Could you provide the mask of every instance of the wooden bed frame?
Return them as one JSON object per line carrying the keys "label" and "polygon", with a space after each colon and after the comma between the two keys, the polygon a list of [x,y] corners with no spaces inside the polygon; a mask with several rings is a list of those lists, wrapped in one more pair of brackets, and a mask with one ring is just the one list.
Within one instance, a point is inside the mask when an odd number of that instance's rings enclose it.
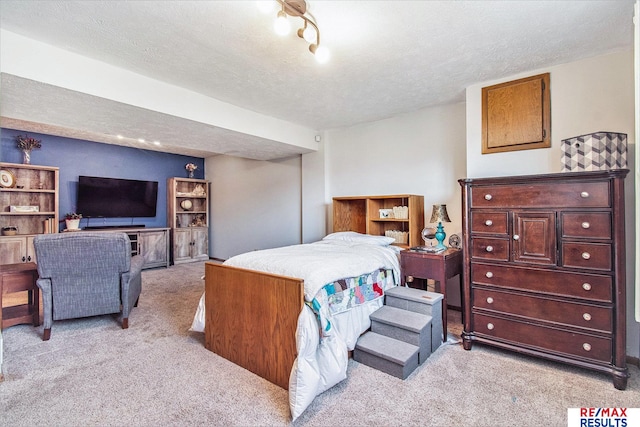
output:
{"label": "wooden bed frame", "polygon": [[296,342],[296,333],[298,318],[304,303],[303,280],[207,262],[205,266],[205,347],[217,354],[283,388],[288,390],[290,373],[297,355]]}
{"label": "wooden bed frame", "polygon": [[[303,279],[293,278],[206,262],[205,273],[205,344],[206,348],[283,388],[288,389],[289,376],[297,355],[296,340],[297,321],[304,303]],[[423,196],[405,195],[349,197],[334,198],[333,209],[333,231],[352,231],[383,236],[385,229],[394,229],[400,225],[392,221],[379,219],[379,208],[389,209],[396,205],[408,205],[410,210],[409,219],[403,220],[414,235],[413,240],[420,240],[420,234],[424,226],[424,206]]]}

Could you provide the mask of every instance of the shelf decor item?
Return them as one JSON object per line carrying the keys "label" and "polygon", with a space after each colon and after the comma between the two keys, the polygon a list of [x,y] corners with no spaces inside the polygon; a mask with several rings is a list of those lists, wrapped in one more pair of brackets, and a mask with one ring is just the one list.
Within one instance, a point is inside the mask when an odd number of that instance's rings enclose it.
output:
{"label": "shelf decor item", "polygon": [[597,132],[562,140],[561,148],[563,172],[589,171],[619,169],[623,169],[627,167],[627,134],[612,132]]}
{"label": "shelf decor item", "polygon": [[3,169],[1,170],[0,171],[0,186],[4,187],[5,188],[13,188],[16,184],[16,178],[14,174],[9,170],[5,170]]}
{"label": "shelf decor item", "polygon": [[2,227],[2,235],[7,236],[14,236],[16,235],[18,231],[17,227],[13,226],[8,226],[6,227]]}
{"label": "shelf decor item", "polygon": [[447,212],[446,205],[442,205],[433,205],[432,215],[431,216],[430,223],[438,223],[436,234],[435,232],[435,237],[438,242],[435,249],[443,250],[447,247],[443,244],[446,234],[442,225],[442,222],[451,222]]}
{"label": "shelf decor item", "polygon": [[80,220],[82,217],[82,215],[78,213],[67,213],[65,216],[66,229],[70,231],[72,231],[79,230],[79,226]]}
{"label": "shelf decor item", "polygon": [[23,164],[31,164],[31,151],[34,149],[41,149],[41,141],[31,137],[27,135],[19,135],[15,137],[17,146],[23,153]]}
{"label": "shelf decor item", "polygon": [[196,167],[198,166],[193,163],[187,163],[185,166],[185,168],[188,172],[188,177],[190,178],[194,178],[194,171],[198,168]]}

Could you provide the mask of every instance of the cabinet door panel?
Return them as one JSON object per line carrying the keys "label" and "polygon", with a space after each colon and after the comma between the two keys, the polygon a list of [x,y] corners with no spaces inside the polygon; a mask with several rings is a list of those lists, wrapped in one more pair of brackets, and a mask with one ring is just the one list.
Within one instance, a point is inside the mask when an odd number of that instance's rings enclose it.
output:
{"label": "cabinet door panel", "polygon": [[145,260],[145,267],[158,266],[162,266],[167,264],[167,234],[161,231],[159,232],[143,232],[139,233],[140,249],[141,254]]}
{"label": "cabinet door panel", "polygon": [[174,229],[173,234],[174,238],[173,245],[174,263],[191,259],[191,230],[187,228],[185,229]]}
{"label": "cabinet door panel", "polygon": [[27,246],[26,238],[22,237],[4,237],[0,239],[0,264],[12,264],[26,262]]}
{"label": "cabinet door panel", "polygon": [[548,264],[552,265],[556,264],[555,212],[514,212],[513,228],[514,254],[514,261],[541,264]]}
{"label": "cabinet door panel", "polygon": [[192,251],[191,256],[195,259],[208,259],[208,228],[192,228]]}

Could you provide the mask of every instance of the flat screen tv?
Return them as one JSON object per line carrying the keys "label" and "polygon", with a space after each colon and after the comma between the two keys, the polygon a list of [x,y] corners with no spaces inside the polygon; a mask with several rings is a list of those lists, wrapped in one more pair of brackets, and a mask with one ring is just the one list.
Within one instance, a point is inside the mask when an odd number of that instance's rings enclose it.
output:
{"label": "flat screen tv", "polygon": [[79,176],[77,212],[88,218],[93,217],[117,218],[156,217],[158,181],[148,181],[86,176]]}

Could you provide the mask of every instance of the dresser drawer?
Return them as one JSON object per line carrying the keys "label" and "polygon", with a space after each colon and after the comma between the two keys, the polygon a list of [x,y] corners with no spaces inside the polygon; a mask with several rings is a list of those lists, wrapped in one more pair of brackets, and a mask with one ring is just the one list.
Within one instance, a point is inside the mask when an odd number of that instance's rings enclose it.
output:
{"label": "dresser drawer", "polygon": [[586,213],[562,212],[561,216],[562,232],[562,237],[571,238],[584,238],[611,239],[612,235],[611,224],[611,216],[609,212]]}
{"label": "dresser drawer", "polygon": [[609,182],[548,183],[518,184],[508,185],[480,185],[472,187],[471,208],[505,208],[528,207],[544,208],[585,207],[610,207]]}
{"label": "dresser drawer", "polygon": [[491,238],[481,238],[473,237],[471,244],[471,257],[475,259],[486,259],[493,260],[508,261],[509,257],[509,240],[505,239]]}
{"label": "dresser drawer", "polygon": [[611,338],[547,327],[525,323],[511,318],[507,319],[474,313],[473,318],[474,332],[479,336],[491,337],[517,345],[541,351],[548,351],[556,353],[562,353],[583,358],[609,363],[612,361],[612,343]]}
{"label": "dresser drawer", "polygon": [[480,289],[476,288],[473,290],[474,296],[474,309],[479,308],[560,324],[571,327],[578,327],[606,333],[612,333],[613,312],[612,308],[595,306],[581,303],[560,301],[533,296],[503,292],[487,289]]}
{"label": "dresser drawer", "polygon": [[562,266],[567,267],[607,271],[611,271],[612,267],[612,252],[610,244],[582,243],[566,242],[562,242]]}
{"label": "dresser drawer", "polygon": [[564,272],[552,270],[534,269],[519,267],[495,265],[473,262],[471,266],[471,280],[473,284],[485,285],[489,286],[543,293],[556,296],[572,297],[601,302],[612,302],[612,293],[613,285],[612,276]]}
{"label": "dresser drawer", "polygon": [[481,233],[494,234],[501,234],[506,235],[508,226],[508,216],[507,212],[493,211],[471,211],[471,229],[472,233],[481,234]]}

